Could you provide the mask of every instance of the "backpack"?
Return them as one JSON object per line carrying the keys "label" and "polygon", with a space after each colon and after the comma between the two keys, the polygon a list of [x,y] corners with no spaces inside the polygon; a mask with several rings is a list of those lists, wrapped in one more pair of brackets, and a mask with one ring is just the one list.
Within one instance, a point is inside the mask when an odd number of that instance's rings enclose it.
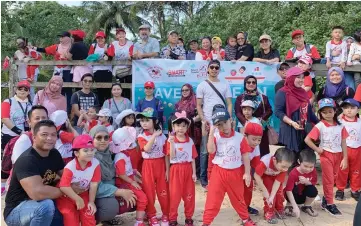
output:
{"label": "backpack", "polygon": [[[6,145],[4,151],[3,157],[1,163],[1,168],[2,172],[7,173],[5,174],[10,174],[10,172],[13,166],[11,159],[13,153],[13,149],[16,142],[20,137],[20,135],[11,139]],[[31,143],[33,143],[32,136],[31,132],[25,132],[25,133],[30,139]]]}
{"label": "backpack", "polygon": [[[309,44],[305,44],[305,46],[307,54],[310,54],[311,52],[311,48]],[[292,50],[293,55],[294,55],[296,51],[296,47],[295,46]]]}

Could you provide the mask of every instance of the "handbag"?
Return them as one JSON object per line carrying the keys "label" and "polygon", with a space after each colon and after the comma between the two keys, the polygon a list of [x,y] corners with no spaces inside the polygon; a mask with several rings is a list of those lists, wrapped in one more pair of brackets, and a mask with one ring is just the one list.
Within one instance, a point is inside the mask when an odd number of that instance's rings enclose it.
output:
{"label": "handbag", "polygon": [[[270,145],[275,145],[279,143],[279,135],[273,127],[269,125],[269,122],[267,122],[267,133],[269,144]],[[261,99],[263,107],[263,111],[265,114],[265,107],[263,97],[261,94]]]}

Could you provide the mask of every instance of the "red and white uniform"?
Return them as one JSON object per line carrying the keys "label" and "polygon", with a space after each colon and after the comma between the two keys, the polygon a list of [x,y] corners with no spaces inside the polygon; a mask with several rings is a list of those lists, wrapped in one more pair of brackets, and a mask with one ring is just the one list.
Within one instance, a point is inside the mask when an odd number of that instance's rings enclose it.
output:
{"label": "red and white uniform", "polygon": [[195,60],[207,60],[208,58],[212,59],[211,55],[212,57],[211,50],[208,54],[204,49],[201,49],[196,52]]}
{"label": "red and white uniform", "polygon": [[299,177],[302,176],[306,178],[309,181],[315,186],[317,182],[317,172],[315,167],[312,172],[305,174],[303,174],[299,172],[298,167],[295,167],[289,174],[287,181],[287,184],[284,190],[285,192],[288,191],[292,192],[295,186],[297,186],[297,190],[299,195],[302,195],[302,193],[305,187],[305,185],[300,183]]}
{"label": "red and white uniform", "polygon": [[215,50],[213,50],[211,51],[209,57],[211,58],[209,59],[216,60],[224,60],[225,58],[225,51],[224,49],[220,49],[219,56],[220,54],[221,59],[219,59],[219,57]]}
{"label": "red and white uniform", "polygon": [[[58,61],[61,60],[67,60],[66,58],[62,58],[59,52],[58,51],[58,44],[55,44],[45,48],[45,50],[46,54],[55,56],[54,57],[54,60]],[[71,66],[63,65],[57,65],[54,67],[54,71],[60,71],[67,70],[71,70]]]}
{"label": "red and white uniform", "polygon": [[72,160],[73,159],[72,142],[74,138],[75,137],[73,133],[69,132],[61,131],[59,133],[59,137],[56,142],[55,147],[59,152],[61,155],[63,159],[65,164],[66,164]]}
{"label": "red and white uniform", "polygon": [[[97,44],[93,43],[90,47],[89,50],[88,55],[94,54],[98,54],[103,58],[105,54],[105,49],[106,51],[108,56],[114,57],[115,53],[115,50],[113,45],[111,44],[105,44],[104,47],[100,47],[99,44]],[[94,73],[99,70],[107,70],[112,71],[112,66],[110,65],[100,65],[98,66],[93,66],[93,73]]]}
{"label": "red and white uniform", "polygon": [[326,58],[330,58],[331,63],[334,64],[338,64],[342,62],[346,63],[347,59],[347,43],[341,40],[339,41],[341,42],[337,43],[333,40],[326,42],[326,52],[325,56]]}
{"label": "red and white uniform", "polygon": [[[112,44],[112,46],[114,46],[115,53],[114,55],[116,60],[118,61],[127,60],[129,56],[133,55],[133,50],[134,46],[132,41],[126,40],[126,42],[124,45],[120,45],[119,42],[120,41],[114,41]],[[123,68],[127,68],[127,66],[114,66],[113,70],[113,74],[115,77],[116,73],[116,70],[119,69]]]}
{"label": "red and white uniform", "polygon": [[211,179],[208,184],[208,191],[203,218],[203,224],[210,225],[219,212],[222,203],[226,192],[227,193],[233,207],[241,219],[245,220],[249,218],[247,207],[244,201],[243,193],[244,193],[243,189],[244,185],[243,178],[244,170],[242,166],[241,151],[241,146],[240,142],[242,137],[241,134],[233,130],[229,137],[219,131],[214,134],[216,148],[216,152],[213,160],[212,161],[214,165],[211,174]]}
{"label": "red and white uniform", "polygon": [[262,177],[263,182],[269,193],[271,193],[273,185],[275,181],[276,180],[280,182],[281,184],[277,192],[272,206],[269,206],[265,200],[264,205],[264,214],[270,214],[270,213],[274,214],[276,209],[278,211],[283,211],[283,205],[284,197],[282,193],[283,189],[282,184],[286,178],[287,172],[281,172],[276,169],[274,162],[276,161],[274,157],[270,154],[267,154],[261,158],[260,162],[256,168],[255,173],[261,177]]}
{"label": "red and white uniform", "polygon": [[[101,171],[99,161],[93,157],[92,161],[88,162],[85,169],[81,168],[77,159],[75,158],[66,165],[64,169],[63,174],[60,181],[59,187],[70,187],[72,183],[78,183],[81,188],[88,190],[91,182],[100,182],[101,178]],[[88,212],[89,192],[87,191],[80,194],[83,200],[85,205],[83,209],[78,210],[74,201],[67,196],[63,196],[57,199],[56,203],[59,210],[63,216],[64,221],[64,225],[69,226],[79,226],[80,221],[82,226],[92,226],[96,225],[95,216],[87,213]]]}
{"label": "red and white uniform", "polygon": [[347,182],[347,178],[350,178],[350,183],[351,191],[354,192],[361,190],[361,175],[360,177],[361,168],[361,119],[356,117],[353,121],[348,121],[344,115],[340,121],[345,127],[349,135],[346,140],[347,147],[348,161],[348,168],[344,170],[340,170],[338,174],[338,179],[337,177],[336,185],[338,189],[343,191],[346,187]]}
{"label": "red and white uniform", "polygon": [[[172,197],[170,200],[170,206],[169,221],[177,221],[178,213],[178,209],[181,199],[183,200],[184,204],[185,219],[192,219],[194,213],[195,207],[195,184],[192,178],[193,172],[192,165],[192,161],[198,156],[197,151],[192,139],[186,134],[186,141],[180,141],[175,137],[174,145],[175,151],[175,156],[172,158],[170,158],[171,168],[170,166],[169,185],[170,197]],[[167,142],[168,155],[170,155],[170,144],[171,143]]]}
{"label": "red and white uniform", "polygon": [[166,149],[166,138],[163,134],[157,137],[152,147],[150,152],[145,152],[144,147],[148,142],[151,138],[152,134],[145,130],[142,134],[138,135],[138,143],[144,160],[142,167],[143,190],[147,196],[148,202],[147,210],[146,210],[148,218],[150,219],[156,215],[156,210],[154,205],[156,196],[155,198],[156,193],[160,204],[163,215],[168,217],[169,213],[169,197],[168,184],[166,181],[165,171],[166,169],[165,161]]}
{"label": "red and white uniform", "polygon": [[340,166],[343,156],[341,144],[342,140],[347,139],[348,135],[347,131],[344,125],[330,124],[323,120],[314,127],[308,135],[311,139],[316,140],[320,140],[320,145],[318,146],[324,150],[320,157],[321,166],[322,170],[322,180],[324,195],[328,205],[334,204],[333,195],[333,187],[337,179],[339,172]]}
{"label": "red and white uniform", "polygon": [[121,152],[117,154],[116,154],[114,159],[114,163],[116,171],[116,178],[115,183],[118,188],[124,183],[125,187],[133,191],[137,198],[137,211],[145,211],[147,206],[147,199],[146,195],[143,191],[136,188],[129,183],[122,180],[119,176],[124,175],[125,175],[134,180],[134,172],[130,157],[126,152]]}

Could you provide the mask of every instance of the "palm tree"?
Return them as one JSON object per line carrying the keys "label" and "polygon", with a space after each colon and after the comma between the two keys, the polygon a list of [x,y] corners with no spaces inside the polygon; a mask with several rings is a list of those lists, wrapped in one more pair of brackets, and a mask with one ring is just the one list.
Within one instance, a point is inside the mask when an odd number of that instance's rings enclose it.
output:
{"label": "palm tree", "polygon": [[109,37],[111,30],[115,28],[123,27],[129,30],[135,36],[138,30],[138,27],[142,24],[146,24],[150,25],[149,22],[137,15],[137,11],[134,2],[110,1],[101,1],[103,2],[95,1],[86,1],[82,2],[82,6],[86,8],[93,17],[90,21],[90,29],[89,33],[94,34],[97,30],[103,29],[108,37]]}

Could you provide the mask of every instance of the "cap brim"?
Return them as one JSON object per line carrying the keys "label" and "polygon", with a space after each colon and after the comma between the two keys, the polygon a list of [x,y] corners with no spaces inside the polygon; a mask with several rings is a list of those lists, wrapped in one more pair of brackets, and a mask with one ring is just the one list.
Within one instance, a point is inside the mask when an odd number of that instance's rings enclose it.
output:
{"label": "cap brim", "polygon": [[343,101],[340,105],[340,107],[342,107],[348,104],[349,105],[354,106],[359,108],[359,106],[355,104],[348,102]]}
{"label": "cap brim", "polygon": [[222,121],[226,121],[230,119],[229,117],[219,117],[221,118],[217,118],[217,119],[213,121],[213,124],[216,124]]}
{"label": "cap brim", "polygon": [[191,120],[187,118],[177,118],[173,120],[172,119],[172,123],[174,123],[179,120],[183,119],[189,122],[189,124],[191,124]]}
{"label": "cap brim", "polygon": [[148,118],[154,119],[157,117],[152,117],[154,116],[150,117],[149,116],[142,114],[144,113],[139,113],[136,115],[136,119],[142,118],[142,116]]}

